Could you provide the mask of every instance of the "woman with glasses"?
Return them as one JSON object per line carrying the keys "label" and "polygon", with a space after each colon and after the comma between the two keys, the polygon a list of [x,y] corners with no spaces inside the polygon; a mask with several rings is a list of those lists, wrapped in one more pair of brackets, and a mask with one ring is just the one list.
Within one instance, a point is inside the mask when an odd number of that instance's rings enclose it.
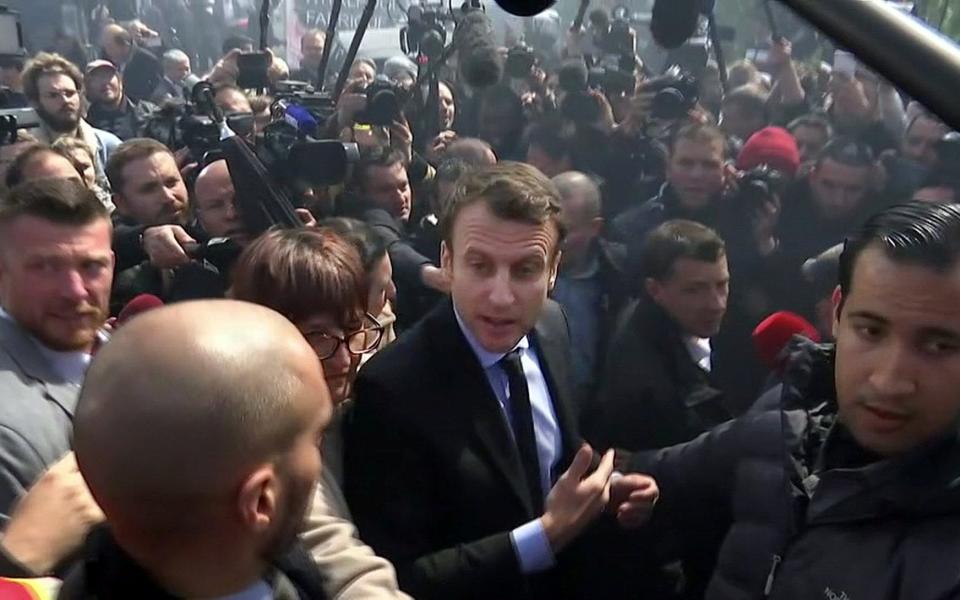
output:
{"label": "woman with glasses", "polygon": [[361,364],[365,363],[375,352],[396,339],[394,326],[397,319],[392,304],[396,299],[396,288],[392,279],[393,269],[386,243],[376,231],[366,223],[358,220],[346,218],[332,218],[324,221],[322,225],[338,234],[359,252],[367,283],[367,312],[374,316],[383,329],[383,334],[375,347],[363,356]]}
{"label": "woman with glasses", "polygon": [[378,346],[383,334],[382,326],[367,311],[367,280],[357,249],[332,231],[319,228],[270,230],[246,247],[234,267],[230,292],[232,298],[264,305],[286,316],[303,334],[321,361],[328,389],[336,409],[323,441],[323,470],[301,536],[324,575],[327,596],[343,599],[408,598],[398,590],[395,573],[389,562],[377,556],[359,539],[342,492],[342,449],[341,424],[361,356]]}

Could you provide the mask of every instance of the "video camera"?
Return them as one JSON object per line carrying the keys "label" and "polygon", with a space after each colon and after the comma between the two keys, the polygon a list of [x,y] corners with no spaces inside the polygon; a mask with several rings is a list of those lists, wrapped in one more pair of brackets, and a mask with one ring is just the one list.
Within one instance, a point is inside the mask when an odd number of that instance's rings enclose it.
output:
{"label": "video camera", "polygon": [[610,97],[626,94],[631,96],[634,92],[637,84],[636,70],[638,65],[635,55],[628,53],[617,55],[609,55],[605,57],[595,66],[589,70],[588,79],[588,87],[602,90]]}
{"label": "video camera", "polygon": [[652,118],[664,120],[674,120],[682,118],[695,107],[699,100],[699,83],[694,76],[675,67],[671,67],[663,76],[648,81],[644,85],[644,92],[655,92],[651,113]]}
{"label": "video camera", "polygon": [[375,80],[365,88],[363,92],[366,97],[366,108],[355,116],[355,122],[364,124],[388,127],[400,118],[404,107],[410,97],[409,91],[383,76],[377,76]]}
{"label": "video camera", "polygon": [[534,50],[530,47],[523,44],[519,44],[509,49],[504,66],[504,71],[509,78],[516,79],[524,79],[528,77],[533,69],[538,63],[538,58]]}
{"label": "video camera", "polygon": [[23,129],[29,129],[39,127],[40,123],[38,114],[32,109],[6,109],[0,110],[0,146],[16,143],[18,130]]}
{"label": "video camera", "polygon": [[737,198],[744,209],[751,212],[762,206],[776,195],[781,195],[787,186],[788,178],[780,171],[766,164],[761,164],[741,174],[738,181],[739,188],[736,194]]}
{"label": "video camera", "polygon": [[409,55],[422,54],[431,58],[435,58],[440,55],[447,41],[448,35],[446,25],[453,22],[453,18],[441,0],[440,2],[424,2],[418,5],[411,5],[407,11],[407,25],[400,30],[400,43],[402,51]]}

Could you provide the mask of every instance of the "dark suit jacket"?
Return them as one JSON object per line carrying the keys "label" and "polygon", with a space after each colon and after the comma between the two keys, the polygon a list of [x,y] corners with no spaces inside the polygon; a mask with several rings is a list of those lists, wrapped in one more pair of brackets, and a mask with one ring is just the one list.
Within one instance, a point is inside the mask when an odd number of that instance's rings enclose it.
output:
{"label": "dark suit jacket", "polygon": [[[401,587],[417,599],[510,599],[574,597],[558,579],[577,570],[562,567],[570,552],[557,557],[561,565],[545,575],[530,577],[523,576],[508,532],[536,517],[513,439],[499,404],[476,357],[457,324],[451,301],[442,303],[392,345],[379,352],[362,370],[357,380],[354,411],[345,425],[345,493],[363,539],[396,566]],[[558,471],[565,471],[580,442],[572,409],[567,325],[560,307],[549,300],[538,323],[529,336],[548,382],[563,441]]]}
{"label": "dark suit jacket", "polygon": [[730,415],[723,403],[721,391],[716,388],[710,375],[694,362],[684,344],[679,328],[667,314],[650,300],[643,298],[632,303],[624,309],[609,348],[604,376],[595,405],[590,408],[583,427],[588,439],[600,448],[614,447],[633,451],[659,448],[684,442],[729,419]]}

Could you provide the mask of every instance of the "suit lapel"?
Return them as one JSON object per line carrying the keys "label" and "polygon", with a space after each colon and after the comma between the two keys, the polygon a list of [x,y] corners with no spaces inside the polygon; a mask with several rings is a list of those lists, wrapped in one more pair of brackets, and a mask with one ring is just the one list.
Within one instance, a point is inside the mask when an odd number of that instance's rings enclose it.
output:
{"label": "suit lapel", "polygon": [[453,397],[449,406],[465,418],[479,449],[497,472],[503,475],[506,484],[528,514],[533,515],[533,506],[525,480],[517,449],[499,402],[490,386],[483,368],[461,331],[454,315],[452,303],[448,300],[440,305],[427,319],[425,326],[436,346],[439,365],[438,372],[443,374],[447,383],[445,387]]}
{"label": "suit lapel", "polygon": [[49,363],[40,352],[32,338],[21,328],[9,318],[0,317],[0,344],[26,376],[38,382],[44,390],[44,395],[55,402],[72,418],[74,414],[78,398],[78,387],[70,382],[65,381],[61,375],[55,372]]}
{"label": "suit lapel", "polygon": [[[571,369],[569,354],[569,338],[566,332],[566,322],[557,304],[548,300],[542,315],[530,337],[538,352],[557,418],[561,436],[562,453],[556,468],[562,472],[566,469],[580,445],[581,439],[577,425],[577,420],[572,401],[572,386],[569,381]],[[554,482],[559,473],[554,473],[552,478]]]}

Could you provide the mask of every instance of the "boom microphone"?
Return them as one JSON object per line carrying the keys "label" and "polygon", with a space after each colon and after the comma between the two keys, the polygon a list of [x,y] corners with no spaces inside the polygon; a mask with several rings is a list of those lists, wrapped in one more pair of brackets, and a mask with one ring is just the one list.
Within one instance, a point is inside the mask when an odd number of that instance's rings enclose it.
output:
{"label": "boom microphone", "polygon": [[496,0],[496,4],[509,13],[514,15],[526,17],[536,15],[550,7],[555,3],[555,0]]}
{"label": "boom microphone", "polygon": [[704,7],[703,0],[656,0],[652,10],[650,26],[652,36],[658,45],[667,49],[674,49],[683,45],[696,31],[699,21],[699,17]]}
{"label": "boom microphone", "polygon": [[819,343],[820,337],[815,327],[802,317],[789,311],[780,311],[770,315],[759,324],[753,331],[752,338],[755,350],[762,363],[769,369],[778,373],[782,370],[786,358],[784,350],[796,334],[802,336]]}
{"label": "boom microphone", "polygon": [[474,88],[488,87],[499,83],[503,74],[503,64],[494,42],[494,33],[492,23],[483,11],[475,9],[466,9],[453,34],[453,44],[459,54],[459,71],[465,82]]}

